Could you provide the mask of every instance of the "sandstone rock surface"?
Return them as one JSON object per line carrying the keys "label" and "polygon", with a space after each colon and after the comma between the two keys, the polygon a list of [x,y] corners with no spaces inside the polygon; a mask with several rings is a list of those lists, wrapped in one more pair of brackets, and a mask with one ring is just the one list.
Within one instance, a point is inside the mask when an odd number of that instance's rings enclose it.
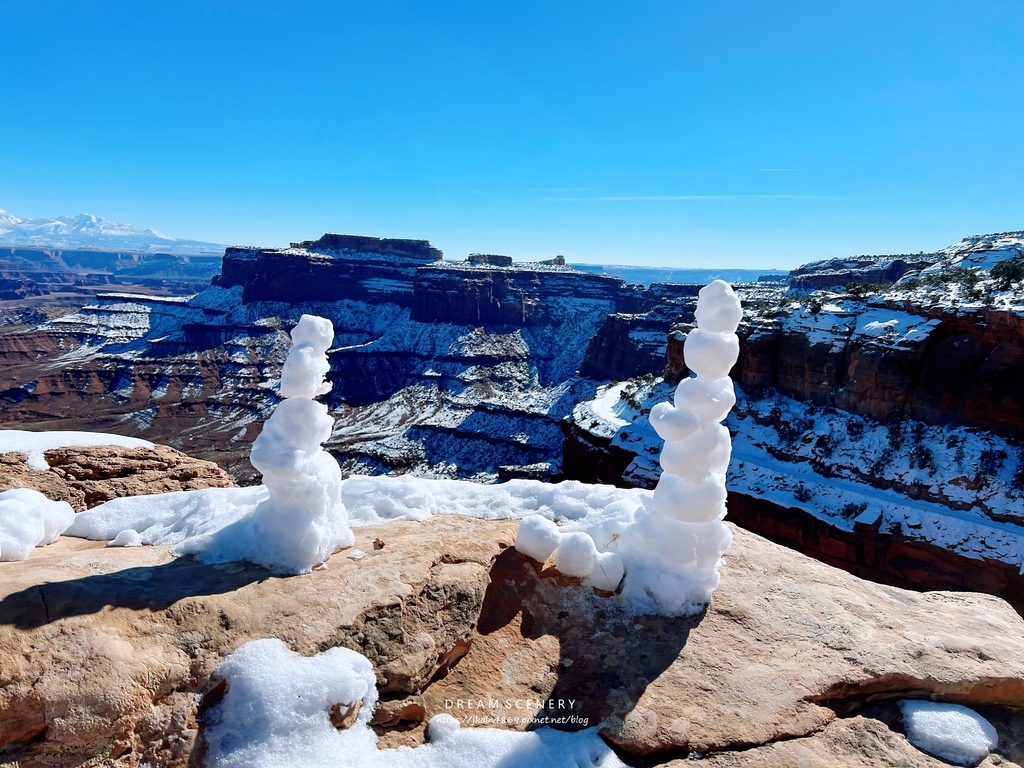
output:
{"label": "sandstone rock surface", "polygon": [[231,487],[235,485],[228,473],[212,462],[194,458],[167,446],[155,445],[152,449],[111,446],[58,448],[43,454],[51,469],[44,471],[31,470],[26,464],[26,454],[15,452],[0,455],[0,491],[15,488],[29,488],[42,492],[50,499],[68,501],[77,512],[119,497],[218,487]]}
{"label": "sandstone rock surface", "polygon": [[[384,698],[403,698],[419,691],[465,652],[470,631],[478,617],[488,582],[488,567],[499,551],[514,540],[514,522],[479,524],[468,538],[463,519],[447,517],[420,524],[401,524],[358,531],[356,546],[369,554],[357,563],[338,552],[325,568],[303,576],[277,578],[253,565],[206,566],[190,559],[173,559],[163,547],[123,549],[66,537],[19,563],[3,563],[0,579],[0,764],[7,753],[27,765],[185,766],[195,746],[198,714],[203,698],[217,687],[210,674],[224,656],[249,639],[277,636],[306,656],[340,644],[360,651],[373,662]],[[379,536],[388,544],[374,552],[372,541]]]}
{"label": "sandstone rock surface", "polygon": [[411,699],[428,718],[445,711],[466,723],[522,729],[562,717],[561,729],[603,723],[604,738],[653,765],[703,752],[714,765],[887,765],[874,757],[892,744],[913,758],[891,764],[932,765],[883,722],[858,713],[902,697],[932,697],[988,709],[1001,734],[1001,766],[1020,759],[1012,735],[1024,732],[1024,621],[1002,601],[985,595],[912,592],[871,584],[739,530],[722,572],[722,584],[706,614],[685,619],[630,616],[609,596],[529,561],[510,547],[518,524],[439,515],[427,521],[358,529],[356,546],[368,554],[356,562],[340,551],[322,571],[276,579],[260,568],[240,565],[213,567],[170,556],[165,548],[116,549],[69,538],[35,551],[27,561],[0,564],[0,761],[19,761],[19,766],[201,766],[201,716],[223,690],[210,674],[224,656],[249,639],[277,636],[306,656],[339,644],[360,651],[375,664],[385,710],[378,722],[403,721],[381,739],[384,745],[422,741],[421,715],[398,714]]}

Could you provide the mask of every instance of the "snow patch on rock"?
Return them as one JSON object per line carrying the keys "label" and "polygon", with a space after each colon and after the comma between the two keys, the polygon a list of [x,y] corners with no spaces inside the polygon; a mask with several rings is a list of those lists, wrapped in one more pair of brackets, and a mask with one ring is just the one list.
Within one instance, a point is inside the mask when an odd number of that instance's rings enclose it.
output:
{"label": "snow patch on rock", "polygon": [[52,543],[71,525],[75,516],[72,507],[65,501],[52,501],[40,492],[29,489],[19,488],[0,492],[0,561],[25,560],[35,547]]}
{"label": "snow patch on rock", "polygon": [[[576,768],[583,765],[610,768],[619,768],[624,765],[598,735],[596,728],[575,732],[563,732],[544,727],[528,733],[488,728],[462,728],[452,715],[438,714],[428,722],[429,744],[379,751],[376,736],[369,724],[377,697],[373,667],[362,654],[337,646],[309,659],[292,652],[278,638],[247,642],[224,661],[215,673],[227,680],[225,697],[210,713],[210,724],[206,731],[210,768],[278,768],[287,764],[309,768],[374,768],[383,764],[395,768],[440,768],[450,766],[473,766],[483,768],[512,765],[533,765],[548,768]],[[339,729],[332,722],[332,710],[344,720],[354,717],[350,726]]]}

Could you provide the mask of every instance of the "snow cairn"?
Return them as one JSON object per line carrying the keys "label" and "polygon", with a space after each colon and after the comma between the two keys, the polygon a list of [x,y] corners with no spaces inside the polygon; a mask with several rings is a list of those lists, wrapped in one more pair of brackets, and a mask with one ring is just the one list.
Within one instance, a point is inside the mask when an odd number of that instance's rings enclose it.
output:
{"label": "snow cairn", "polygon": [[634,518],[600,553],[589,533],[562,533],[554,523],[538,514],[523,518],[515,545],[520,552],[542,562],[553,554],[558,571],[585,579],[596,588],[615,591],[626,574],[621,593],[624,603],[644,612],[652,611],[674,615],[689,615],[703,610],[719,582],[718,565],[733,536],[723,521],[726,514],[725,474],[731,457],[731,437],[722,422],[736,402],[733,383],[728,374],[738,359],[739,343],[736,331],[743,314],[740,301],[728,283],[717,279],[699,291],[696,313],[697,327],[688,334],[684,346],[684,361],[694,375],[678,384],[673,403],[662,402],[651,408],[650,423],[665,443],[660,459],[663,471],[652,498],[638,509]]}
{"label": "snow cairn", "polygon": [[280,389],[283,400],[267,421],[253,445],[250,461],[261,474],[270,497],[256,508],[252,523],[256,541],[261,542],[259,557],[254,560],[278,573],[303,573],[324,562],[337,550],[355,544],[341,495],[342,478],[338,462],[321,447],[331,435],[333,423],[326,406],[313,399],[328,393],[333,386],[325,379],[331,367],[326,354],[335,336],[331,320],[305,313],[291,332],[292,345],[282,370]]}

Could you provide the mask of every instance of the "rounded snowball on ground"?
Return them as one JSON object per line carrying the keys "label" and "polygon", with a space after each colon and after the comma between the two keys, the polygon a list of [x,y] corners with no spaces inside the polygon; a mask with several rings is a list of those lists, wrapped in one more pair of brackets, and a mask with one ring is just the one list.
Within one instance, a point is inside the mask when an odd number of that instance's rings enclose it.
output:
{"label": "rounded snowball on ground", "polygon": [[625,570],[622,558],[616,552],[603,552],[597,554],[592,571],[589,578],[591,586],[605,591],[615,591],[624,576]]}
{"label": "rounded snowball on ground", "polygon": [[581,532],[562,534],[559,544],[554,552],[555,564],[558,571],[566,575],[582,578],[588,577],[593,570],[597,552],[593,539],[587,533]]}
{"label": "rounded snowball on ground", "polygon": [[516,550],[537,561],[543,563],[550,557],[559,544],[561,533],[555,523],[540,514],[525,516],[520,523],[515,543]]}
{"label": "rounded snowball on ground", "polygon": [[718,278],[698,291],[698,299],[695,315],[698,325],[705,330],[717,333],[734,333],[742,319],[742,307],[739,298],[728,283]]}
{"label": "rounded snowball on ground", "polygon": [[108,543],[107,547],[135,547],[142,546],[143,542],[141,534],[133,529],[126,529],[121,531]]}
{"label": "rounded snowball on ground", "polygon": [[446,713],[440,713],[430,718],[428,722],[427,733],[428,737],[431,742],[443,741],[453,735],[461,729],[461,723],[453,716]]}
{"label": "rounded snowball on ground", "polygon": [[714,380],[727,377],[739,357],[739,338],[734,334],[713,333],[698,327],[689,333],[684,344],[684,360],[687,367],[699,377]]}
{"label": "rounded snowball on ground", "polygon": [[958,765],[976,766],[998,745],[998,734],[990,722],[969,708],[954,704],[916,700],[901,700],[899,704],[907,732],[908,740],[918,749]]}

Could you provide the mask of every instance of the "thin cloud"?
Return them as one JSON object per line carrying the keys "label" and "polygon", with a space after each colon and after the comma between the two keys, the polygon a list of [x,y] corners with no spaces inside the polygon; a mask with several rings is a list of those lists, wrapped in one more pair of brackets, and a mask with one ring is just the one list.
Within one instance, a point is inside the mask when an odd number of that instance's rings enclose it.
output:
{"label": "thin cloud", "polygon": [[828,196],[799,194],[730,194],[728,195],[642,195],[620,196],[570,197],[548,197],[543,199],[547,201],[566,202],[659,202],[692,201],[732,200],[755,199],[785,199],[800,200],[821,199]]}
{"label": "thin cloud", "polygon": [[794,172],[800,170],[793,168],[759,168],[757,172]]}

